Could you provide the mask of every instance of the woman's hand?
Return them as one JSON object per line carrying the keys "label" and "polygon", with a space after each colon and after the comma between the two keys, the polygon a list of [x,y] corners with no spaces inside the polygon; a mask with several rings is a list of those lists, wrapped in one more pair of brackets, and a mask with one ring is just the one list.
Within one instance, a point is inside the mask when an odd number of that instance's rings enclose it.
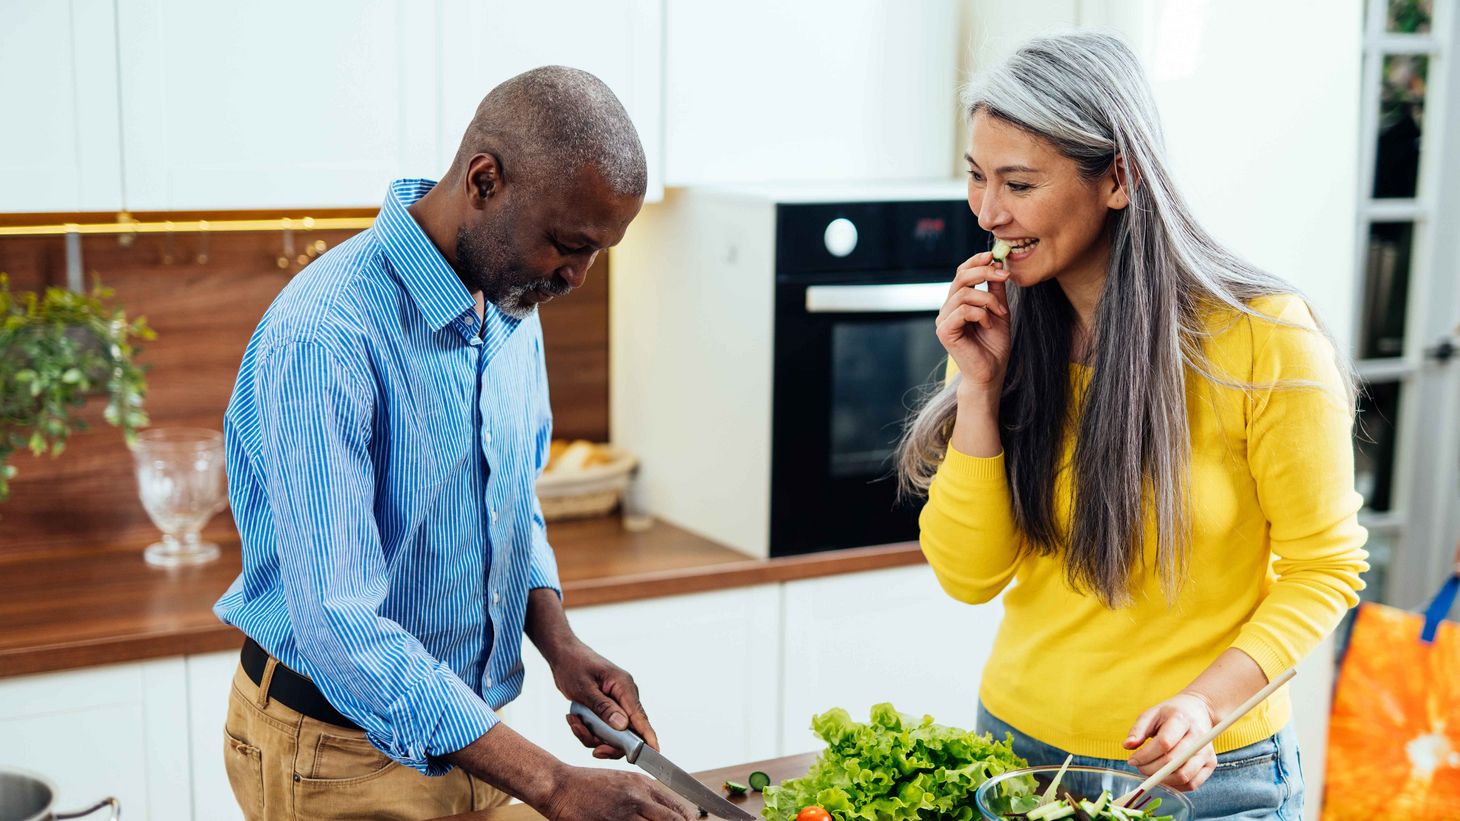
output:
{"label": "woman's hand", "polygon": [[[1011,346],[1008,307],[1005,292],[1006,271],[992,265],[992,253],[984,252],[973,256],[959,266],[945,302],[937,317],[937,337],[957,366],[966,386],[996,393],[1001,388]],[[988,282],[988,292],[976,290],[974,286]]]}
{"label": "woman's hand", "polygon": [[[1148,709],[1137,720],[1124,744],[1127,749],[1137,750],[1127,761],[1147,777],[1160,769],[1173,757],[1172,753],[1182,749],[1208,731],[1219,721],[1206,699],[1194,693],[1183,692]],[[1164,780],[1165,785],[1181,791],[1195,790],[1207,780],[1215,769],[1217,761],[1213,746],[1209,743]]]}

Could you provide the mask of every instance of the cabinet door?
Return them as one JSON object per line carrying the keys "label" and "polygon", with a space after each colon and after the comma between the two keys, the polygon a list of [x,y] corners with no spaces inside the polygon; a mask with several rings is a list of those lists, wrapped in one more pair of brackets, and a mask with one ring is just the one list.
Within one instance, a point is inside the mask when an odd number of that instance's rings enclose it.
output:
{"label": "cabinet door", "polygon": [[976,721],[978,685],[1003,611],[1000,600],[974,607],[954,601],[941,591],[929,566],[920,566],[785,583],[783,587],[784,609],[782,754],[792,754],[822,749],[824,745],[810,730],[811,717],[834,707],[846,708],[855,720],[866,722],[871,705],[889,701],[901,712],[918,716],[930,713],[938,723],[972,730]]}
{"label": "cabinet door", "polygon": [[[578,635],[590,646],[634,676],[666,757],[690,772],[772,757],[776,754],[778,597],[775,584],[754,587],[568,610],[568,617]],[[555,688],[545,662],[529,647],[524,648],[527,680],[523,696],[506,710],[508,724],[561,759],[573,765],[600,765],[572,735],[564,721],[568,704]]]}
{"label": "cabinet door", "polygon": [[232,680],[239,661],[239,651],[234,651],[188,656],[186,662],[188,716],[191,751],[193,809],[193,818],[226,821],[243,818],[225,771],[223,732]]}
{"label": "cabinet door", "polygon": [[197,3],[190,0],[119,0],[118,14],[127,200],[130,209],[226,209],[379,206],[393,177],[439,175],[431,154],[435,141],[436,6],[399,0],[315,0],[307,3],[267,0],[242,4]]}
{"label": "cabinet door", "polygon": [[107,211],[122,207],[120,141],[117,87],[115,11],[111,0],[15,0],[0,4],[0,100],[4,100],[4,127],[0,129],[0,212]]}
{"label": "cabinet door", "polygon": [[662,195],[661,137],[662,73],[662,7],[659,0],[542,0],[530,3],[482,3],[469,0],[443,0],[441,34],[442,52],[440,134],[437,162],[444,169],[451,161],[479,102],[496,84],[532,67],[557,64],[579,68],[594,74],[613,90],[633,119],[648,160],[648,201],[658,201]]}
{"label": "cabinet door", "polygon": [[126,818],[183,819],[192,818],[188,777],[186,713],[178,708],[186,699],[186,685],[181,658],[22,677],[0,681],[0,765],[17,767],[40,774],[54,783],[59,791],[55,810],[75,810],[110,796],[120,800]]}
{"label": "cabinet door", "polygon": [[889,4],[880,0],[803,0],[793,3],[757,0],[735,3],[705,3],[694,0],[667,0],[665,78],[665,183],[672,186],[725,182],[947,178],[955,158],[957,16],[952,0]]}

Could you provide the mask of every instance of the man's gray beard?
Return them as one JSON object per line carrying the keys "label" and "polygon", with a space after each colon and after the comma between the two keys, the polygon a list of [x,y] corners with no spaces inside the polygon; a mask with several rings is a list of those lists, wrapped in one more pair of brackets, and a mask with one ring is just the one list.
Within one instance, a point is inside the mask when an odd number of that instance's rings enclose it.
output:
{"label": "man's gray beard", "polygon": [[525,296],[534,290],[533,286],[520,284],[507,287],[506,293],[490,301],[502,312],[511,318],[519,320],[526,319],[538,308],[537,304],[526,301]]}
{"label": "man's gray beard", "polygon": [[462,227],[457,236],[457,264],[471,281],[468,285],[469,290],[480,290],[485,300],[510,317],[520,320],[529,316],[537,306],[524,300],[524,296],[534,289],[534,280],[527,280],[508,253],[507,238],[494,230],[493,235],[478,239],[470,235]]}

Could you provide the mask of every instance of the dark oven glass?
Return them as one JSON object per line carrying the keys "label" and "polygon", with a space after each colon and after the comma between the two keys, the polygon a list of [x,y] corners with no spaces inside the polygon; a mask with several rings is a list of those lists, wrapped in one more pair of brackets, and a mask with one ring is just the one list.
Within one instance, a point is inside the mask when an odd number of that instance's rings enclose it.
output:
{"label": "dark oven glass", "polygon": [[919,313],[890,319],[833,322],[831,329],[830,367],[831,399],[825,423],[830,431],[828,473],[833,479],[865,478],[886,473],[893,468],[892,459],[905,416],[916,406],[921,386],[944,367],[946,354],[934,335],[932,315]]}
{"label": "dark oven glass", "polygon": [[[901,312],[809,312],[805,306],[807,285],[778,283],[773,412],[771,506],[771,555],[786,555],[836,548],[890,543],[916,539],[919,501],[897,503],[893,456],[902,425],[923,391],[942,375],[946,356],[935,336],[936,309]],[[895,280],[923,282],[940,274],[926,272],[891,277]]]}

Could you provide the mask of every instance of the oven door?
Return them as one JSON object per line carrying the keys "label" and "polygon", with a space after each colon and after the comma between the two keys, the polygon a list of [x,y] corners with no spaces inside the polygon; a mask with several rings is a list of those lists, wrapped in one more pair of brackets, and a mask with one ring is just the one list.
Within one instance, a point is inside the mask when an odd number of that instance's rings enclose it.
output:
{"label": "oven door", "polygon": [[894,453],[904,422],[925,391],[942,377],[947,355],[935,337],[934,320],[949,288],[943,272],[920,272],[871,283],[835,284],[778,283],[774,360],[770,555],[787,555],[837,548],[916,540],[919,502],[897,503]]}

